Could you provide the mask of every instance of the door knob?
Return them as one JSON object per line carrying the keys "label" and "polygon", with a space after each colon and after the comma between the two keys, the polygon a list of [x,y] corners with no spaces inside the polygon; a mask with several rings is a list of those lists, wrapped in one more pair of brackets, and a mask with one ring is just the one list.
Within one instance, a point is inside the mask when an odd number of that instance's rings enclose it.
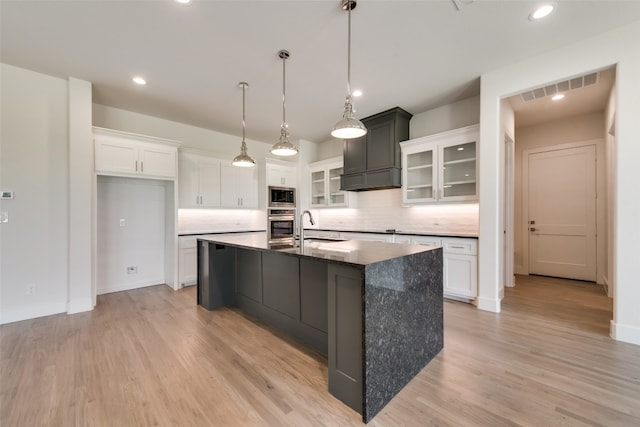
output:
{"label": "door knob", "polygon": [[536,228],[535,227],[531,227],[530,230],[531,232],[535,232],[536,230]]}

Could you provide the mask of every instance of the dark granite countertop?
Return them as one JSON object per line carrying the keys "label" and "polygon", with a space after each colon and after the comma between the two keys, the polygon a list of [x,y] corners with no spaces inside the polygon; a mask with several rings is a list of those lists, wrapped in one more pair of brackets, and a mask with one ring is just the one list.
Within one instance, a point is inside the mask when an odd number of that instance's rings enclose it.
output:
{"label": "dark granite countertop", "polygon": [[415,245],[354,240],[340,241],[321,241],[307,242],[301,247],[282,249],[274,249],[268,242],[266,233],[236,234],[238,233],[228,234],[204,235],[198,238],[200,240],[229,245],[237,247],[267,251],[273,251],[293,256],[317,258],[331,262],[348,264],[358,266],[364,266],[431,250],[437,248],[424,245]]}
{"label": "dark granite countertop", "polygon": [[364,230],[342,229],[318,228],[305,228],[305,230],[314,230],[321,231],[342,232],[359,233],[382,234],[412,235],[427,236],[451,237],[472,238],[478,239],[478,233],[447,231],[420,231],[416,232],[412,231],[403,231],[395,229],[377,230]]}
{"label": "dark granite countertop", "polygon": [[193,232],[179,233],[178,236],[196,236],[209,235],[228,234],[251,233],[258,233],[262,232],[263,233],[267,231],[265,230],[246,230],[244,231],[224,231],[202,232]]}

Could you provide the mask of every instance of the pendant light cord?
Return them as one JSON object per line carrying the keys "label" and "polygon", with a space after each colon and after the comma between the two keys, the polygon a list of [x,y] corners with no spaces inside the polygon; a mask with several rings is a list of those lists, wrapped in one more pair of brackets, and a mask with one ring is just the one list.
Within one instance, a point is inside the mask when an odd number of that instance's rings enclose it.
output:
{"label": "pendant light cord", "polygon": [[283,126],[287,125],[286,124],[286,120],[285,95],[286,91],[285,86],[285,75],[286,69],[285,65],[286,59],[288,55],[283,54],[281,55],[283,62]]}
{"label": "pendant light cord", "polygon": [[350,1],[347,3],[348,11],[348,59],[347,85],[348,97],[351,98],[351,88],[350,84],[351,68],[351,13],[352,5]]}
{"label": "pendant light cord", "polygon": [[245,97],[245,92],[246,84],[242,84],[243,94],[243,101],[242,120],[243,129],[242,138],[242,142],[245,143]]}

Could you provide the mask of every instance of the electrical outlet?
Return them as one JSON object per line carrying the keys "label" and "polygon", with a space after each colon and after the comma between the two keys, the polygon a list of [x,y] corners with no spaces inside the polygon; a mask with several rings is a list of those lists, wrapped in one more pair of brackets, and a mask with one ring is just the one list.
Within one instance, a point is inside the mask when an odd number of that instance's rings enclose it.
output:
{"label": "electrical outlet", "polygon": [[33,285],[28,285],[26,288],[26,294],[30,296],[35,294],[35,286]]}
{"label": "electrical outlet", "polygon": [[129,266],[131,267],[127,267],[127,274],[136,274],[137,272],[137,266]]}
{"label": "electrical outlet", "polygon": [[121,227],[125,227],[126,225],[126,220],[124,219],[120,219],[119,222],[119,226]]}

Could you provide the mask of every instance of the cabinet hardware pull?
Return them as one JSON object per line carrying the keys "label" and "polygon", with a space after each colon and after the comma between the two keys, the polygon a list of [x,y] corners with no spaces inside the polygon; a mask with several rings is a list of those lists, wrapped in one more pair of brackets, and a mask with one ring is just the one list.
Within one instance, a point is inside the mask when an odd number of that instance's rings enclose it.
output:
{"label": "cabinet hardware pull", "polygon": [[144,172],[143,161],[141,161],[141,172],[143,173]]}
{"label": "cabinet hardware pull", "polygon": [[135,171],[138,172],[138,162],[136,159],[135,164]]}
{"label": "cabinet hardware pull", "polygon": [[450,248],[455,249],[466,249],[464,248],[466,247],[462,246],[451,245]]}

